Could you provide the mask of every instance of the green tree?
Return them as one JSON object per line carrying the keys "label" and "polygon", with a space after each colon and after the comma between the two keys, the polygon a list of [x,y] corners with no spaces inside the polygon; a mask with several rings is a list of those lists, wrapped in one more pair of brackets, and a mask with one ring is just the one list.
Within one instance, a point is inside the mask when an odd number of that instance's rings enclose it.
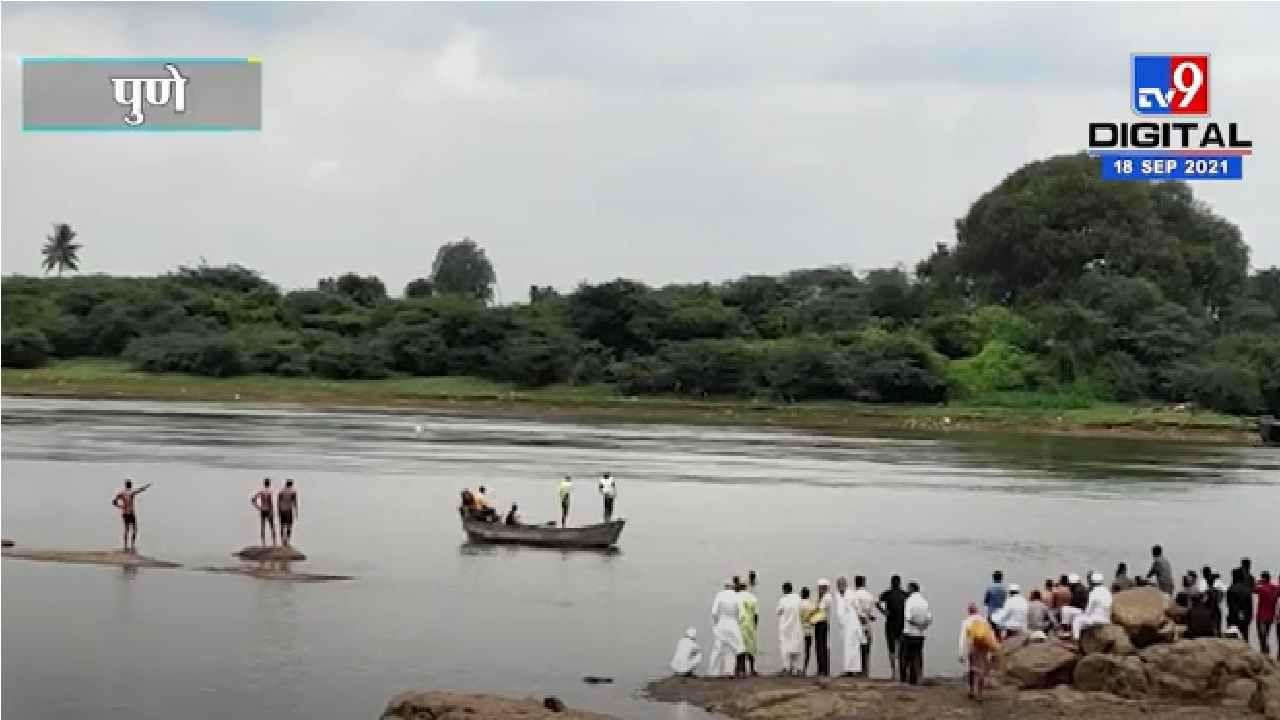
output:
{"label": "green tree", "polygon": [[433,283],[428,278],[416,278],[407,284],[404,291],[405,298],[428,298],[432,296],[434,291]]}
{"label": "green tree", "polygon": [[18,327],[4,331],[0,349],[3,367],[30,369],[45,366],[53,349],[50,343],[41,331],[28,328]]}
{"label": "green tree", "polygon": [[492,300],[496,276],[494,269],[484,250],[468,237],[464,237],[461,241],[445,244],[438,251],[432,266],[431,282],[434,290],[441,293],[462,295],[486,302]]}
{"label": "green tree", "polygon": [[42,265],[46,273],[55,270],[60,278],[65,269],[78,270],[79,258],[78,254],[83,244],[74,242],[77,233],[66,223],[59,223],[54,225],[54,233],[47,236],[46,242],[42,249],[43,260]]}

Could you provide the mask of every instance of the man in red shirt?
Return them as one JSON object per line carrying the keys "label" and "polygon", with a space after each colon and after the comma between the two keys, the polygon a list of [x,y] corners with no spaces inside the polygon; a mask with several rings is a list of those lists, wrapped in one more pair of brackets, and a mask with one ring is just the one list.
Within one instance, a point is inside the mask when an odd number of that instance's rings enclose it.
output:
{"label": "man in red shirt", "polygon": [[[1256,621],[1259,634],[1259,648],[1264,655],[1269,654],[1269,635],[1276,616],[1278,598],[1280,598],[1280,585],[1273,584],[1270,572],[1263,571],[1253,591],[1258,598],[1257,603]],[[1280,645],[1280,632],[1277,636],[1278,645]],[[1277,647],[1277,656],[1280,657],[1280,647]]]}

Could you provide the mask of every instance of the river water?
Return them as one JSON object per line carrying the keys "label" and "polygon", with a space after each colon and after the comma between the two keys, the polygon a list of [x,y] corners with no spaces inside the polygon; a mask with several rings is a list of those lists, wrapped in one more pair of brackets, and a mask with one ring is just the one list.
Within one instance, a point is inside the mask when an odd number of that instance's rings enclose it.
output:
{"label": "river water", "polygon": [[[1250,553],[1258,570],[1280,566],[1275,520],[1280,504],[1280,449],[1177,446],[1147,441],[977,435],[829,437],[797,432],[639,424],[598,425],[297,408],[5,398],[3,405],[3,535],[33,548],[107,549],[118,543],[118,518],[109,501],[124,476],[155,486],[139,498],[140,551],[193,566],[230,563],[229,552],[257,541],[257,518],[248,501],[263,476],[296,478],[302,502],[295,544],[311,557],[301,569],[358,576],[348,583],[292,584],[190,572],[3,561],[3,713],[22,718],[373,718],[391,695],[409,688],[467,688],[559,697],[571,704],[637,718],[694,718],[697,710],[641,702],[634,693],[648,679],[662,675],[677,637],[691,624],[709,646],[709,604],[723,576],[760,572],[762,670],[778,667],[773,607],[781,581],[810,586],[820,576],[867,574],[877,594],[893,572],[920,581],[937,617],[925,654],[928,674],[955,674],[954,640],[967,600],[979,600],[992,567],[1027,585],[1064,572],[1146,566],[1151,543],[1163,542],[1176,570],[1210,564],[1226,570]],[[500,504],[516,500],[532,522],[554,518],[558,476],[575,475],[574,521],[596,521],[601,507],[592,479],[607,469],[619,478],[618,514],[629,519],[617,554],[466,546],[455,513],[459,488],[487,484]],[[876,625],[873,674],[887,674],[881,626]],[[584,685],[583,675],[613,676],[614,685]]]}

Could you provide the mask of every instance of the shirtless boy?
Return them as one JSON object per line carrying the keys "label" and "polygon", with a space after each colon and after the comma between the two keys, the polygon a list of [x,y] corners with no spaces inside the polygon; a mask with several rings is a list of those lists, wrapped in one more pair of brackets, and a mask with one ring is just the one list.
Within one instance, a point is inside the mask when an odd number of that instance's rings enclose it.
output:
{"label": "shirtless boy", "polygon": [[129,552],[131,543],[134,550],[136,550],[137,526],[135,507],[135,497],[150,487],[150,482],[134,491],[131,479],[126,479],[123,488],[116,493],[112,501],[112,505],[120,509],[124,527],[123,534],[123,548],[125,552]]}
{"label": "shirtless boy", "polygon": [[260,536],[262,545],[266,546],[266,529],[269,524],[271,530],[272,546],[277,545],[277,536],[273,506],[273,497],[270,485],[270,478],[265,478],[261,489],[251,497],[251,504],[260,514]]}
{"label": "shirtless boy", "polygon": [[292,479],[288,479],[284,488],[278,494],[278,514],[283,545],[290,546],[294,521],[300,516],[298,496]]}

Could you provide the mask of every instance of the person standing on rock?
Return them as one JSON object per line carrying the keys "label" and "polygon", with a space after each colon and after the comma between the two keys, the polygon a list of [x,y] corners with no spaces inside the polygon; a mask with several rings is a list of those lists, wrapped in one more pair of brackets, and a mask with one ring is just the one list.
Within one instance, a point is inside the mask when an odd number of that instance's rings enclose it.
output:
{"label": "person standing on rock", "polygon": [[[1280,599],[1280,587],[1272,582],[1271,573],[1267,571],[1262,571],[1253,591],[1257,598],[1257,609],[1256,618],[1260,650],[1265,655],[1269,654],[1270,633],[1275,620],[1278,599]],[[1280,645],[1278,645],[1278,656],[1280,656]],[[1278,643],[1280,643],[1280,634],[1278,634]]]}
{"label": "person standing on rock", "polygon": [[112,500],[112,505],[120,510],[123,524],[123,552],[136,551],[136,542],[138,530],[135,499],[137,495],[143,492],[150,487],[151,483],[146,484],[134,491],[131,479],[125,479],[123,488],[116,493]]}
{"label": "person standing on rock", "polygon": [[713,644],[710,656],[707,674],[713,678],[733,675],[737,655],[742,652],[743,644],[738,618],[739,614],[739,602],[733,580],[725,580],[722,589],[714,598],[711,613]]}
{"label": "person standing on rock", "polygon": [[901,669],[902,681],[915,685],[919,684],[923,674],[923,651],[928,628],[934,620],[928,603],[922,594],[918,582],[910,582],[908,586],[908,598],[904,607],[905,621],[901,653]]}
{"label": "person standing on rock", "polygon": [[904,608],[907,597],[907,593],[902,589],[900,576],[892,575],[890,582],[890,587],[881,593],[877,606],[880,611],[885,617],[885,628],[886,646],[891,668],[891,679],[901,679],[898,657],[900,642],[904,629]]}
{"label": "person standing on rock", "polygon": [[1175,592],[1172,567],[1169,561],[1164,555],[1162,546],[1156,545],[1151,548],[1152,565],[1145,577],[1149,579],[1155,576],[1157,585],[1161,591],[1167,595],[1172,596]]}
{"label": "person standing on rock", "polygon": [[1237,568],[1232,571],[1232,583],[1226,594],[1228,609],[1228,625],[1237,629],[1241,638],[1247,645],[1249,641],[1249,633],[1253,618],[1253,587],[1248,581],[1248,576],[1244,568]]}
{"label": "person standing on rock", "polygon": [[572,486],[572,481],[570,476],[566,474],[560,482],[558,488],[558,493],[561,510],[561,519],[560,524],[562,528],[566,527],[567,519],[570,510]]}
{"label": "person standing on rock", "polygon": [[270,525],[271,535],[271,546],[277,545],[277,534],[273,506],[273,497],[270,478],[264,478],[262,488],[251,497],[251,505],[258,511],[260,520],[260,538],[262,546],[266,546],[266,528]]}
{"label": "person standing on rock", "polygon": [[996,612],[1004,606],[1007,595],[1007,589],[1003,581],[1003,571],[997,570],[992,573],[992,583],[985,592],[983,601],[986,613],[986,617],[990,620]]}
{"label": "person standing on rock", "polygon": [[830,619],[833,614],[833,601],[829,580],[822,578],[817,581],[817,589],[818,597],[816,603],[817,608],[813,615],[815,635],[814,643],[818,676],[830,677],[830,657],[829,638]]}
{"label": "person standing on rock", "polygon": [[291,546],[294,522],[300,516],[300,509],[297,492],[294,488],[294,483],[293,479],[287,479],[285,487],[278,493],[277,502],[277,509],[280,526],[281,538],[285,546]]}
{"label": "person standing on rock", "polygon": [[1072,626],[1072,637],[1078,642],[1084,629],[1094,625],[1104,625],[1110,623],[1113,598],[1111,592],[1106,586],[1102,574],[1098,572],[1093,572],[1090,577],[1091,590],[1088,597],[1088,601],[1084,612],[1076,617]]}
{"label": "person standing on rock", "polygon": [[854,578],[853,604],[863,630],[863,635],[860,648],[861,652],[861,674],[864,678],[869,676],[870,655],[872,642],[872,633],[871,624],[875,619],[875,599],[866,588],[866,577],[859,575]]}
{"label": "person standing on rock", "polygon": [[801,655],[805,650],[801,616],[802,599],[794,593],[792,584],[788,582],[782,585],[782,595],[777,604],[778,631],[780,656],[784,664],[782,672],[786,675],[799,675]]}
{"label": "person standing on rock", "polygon": [[616,482],[610,473],[604,473],[599,484],[599,490],[603,498],[604,521],[609,523],[612,519],[617,491]]}
{"label": "person standing on rock", "polygon": [[842,655],[841,676],[852,676],[862,674],[862,657],[861,644],[865,633],[857,613],[854,601],[853,592],[849,587],[847,577],[839,577],[836,584],[837,593],[835,599],[837,619],[840,625],[840,632]]}

